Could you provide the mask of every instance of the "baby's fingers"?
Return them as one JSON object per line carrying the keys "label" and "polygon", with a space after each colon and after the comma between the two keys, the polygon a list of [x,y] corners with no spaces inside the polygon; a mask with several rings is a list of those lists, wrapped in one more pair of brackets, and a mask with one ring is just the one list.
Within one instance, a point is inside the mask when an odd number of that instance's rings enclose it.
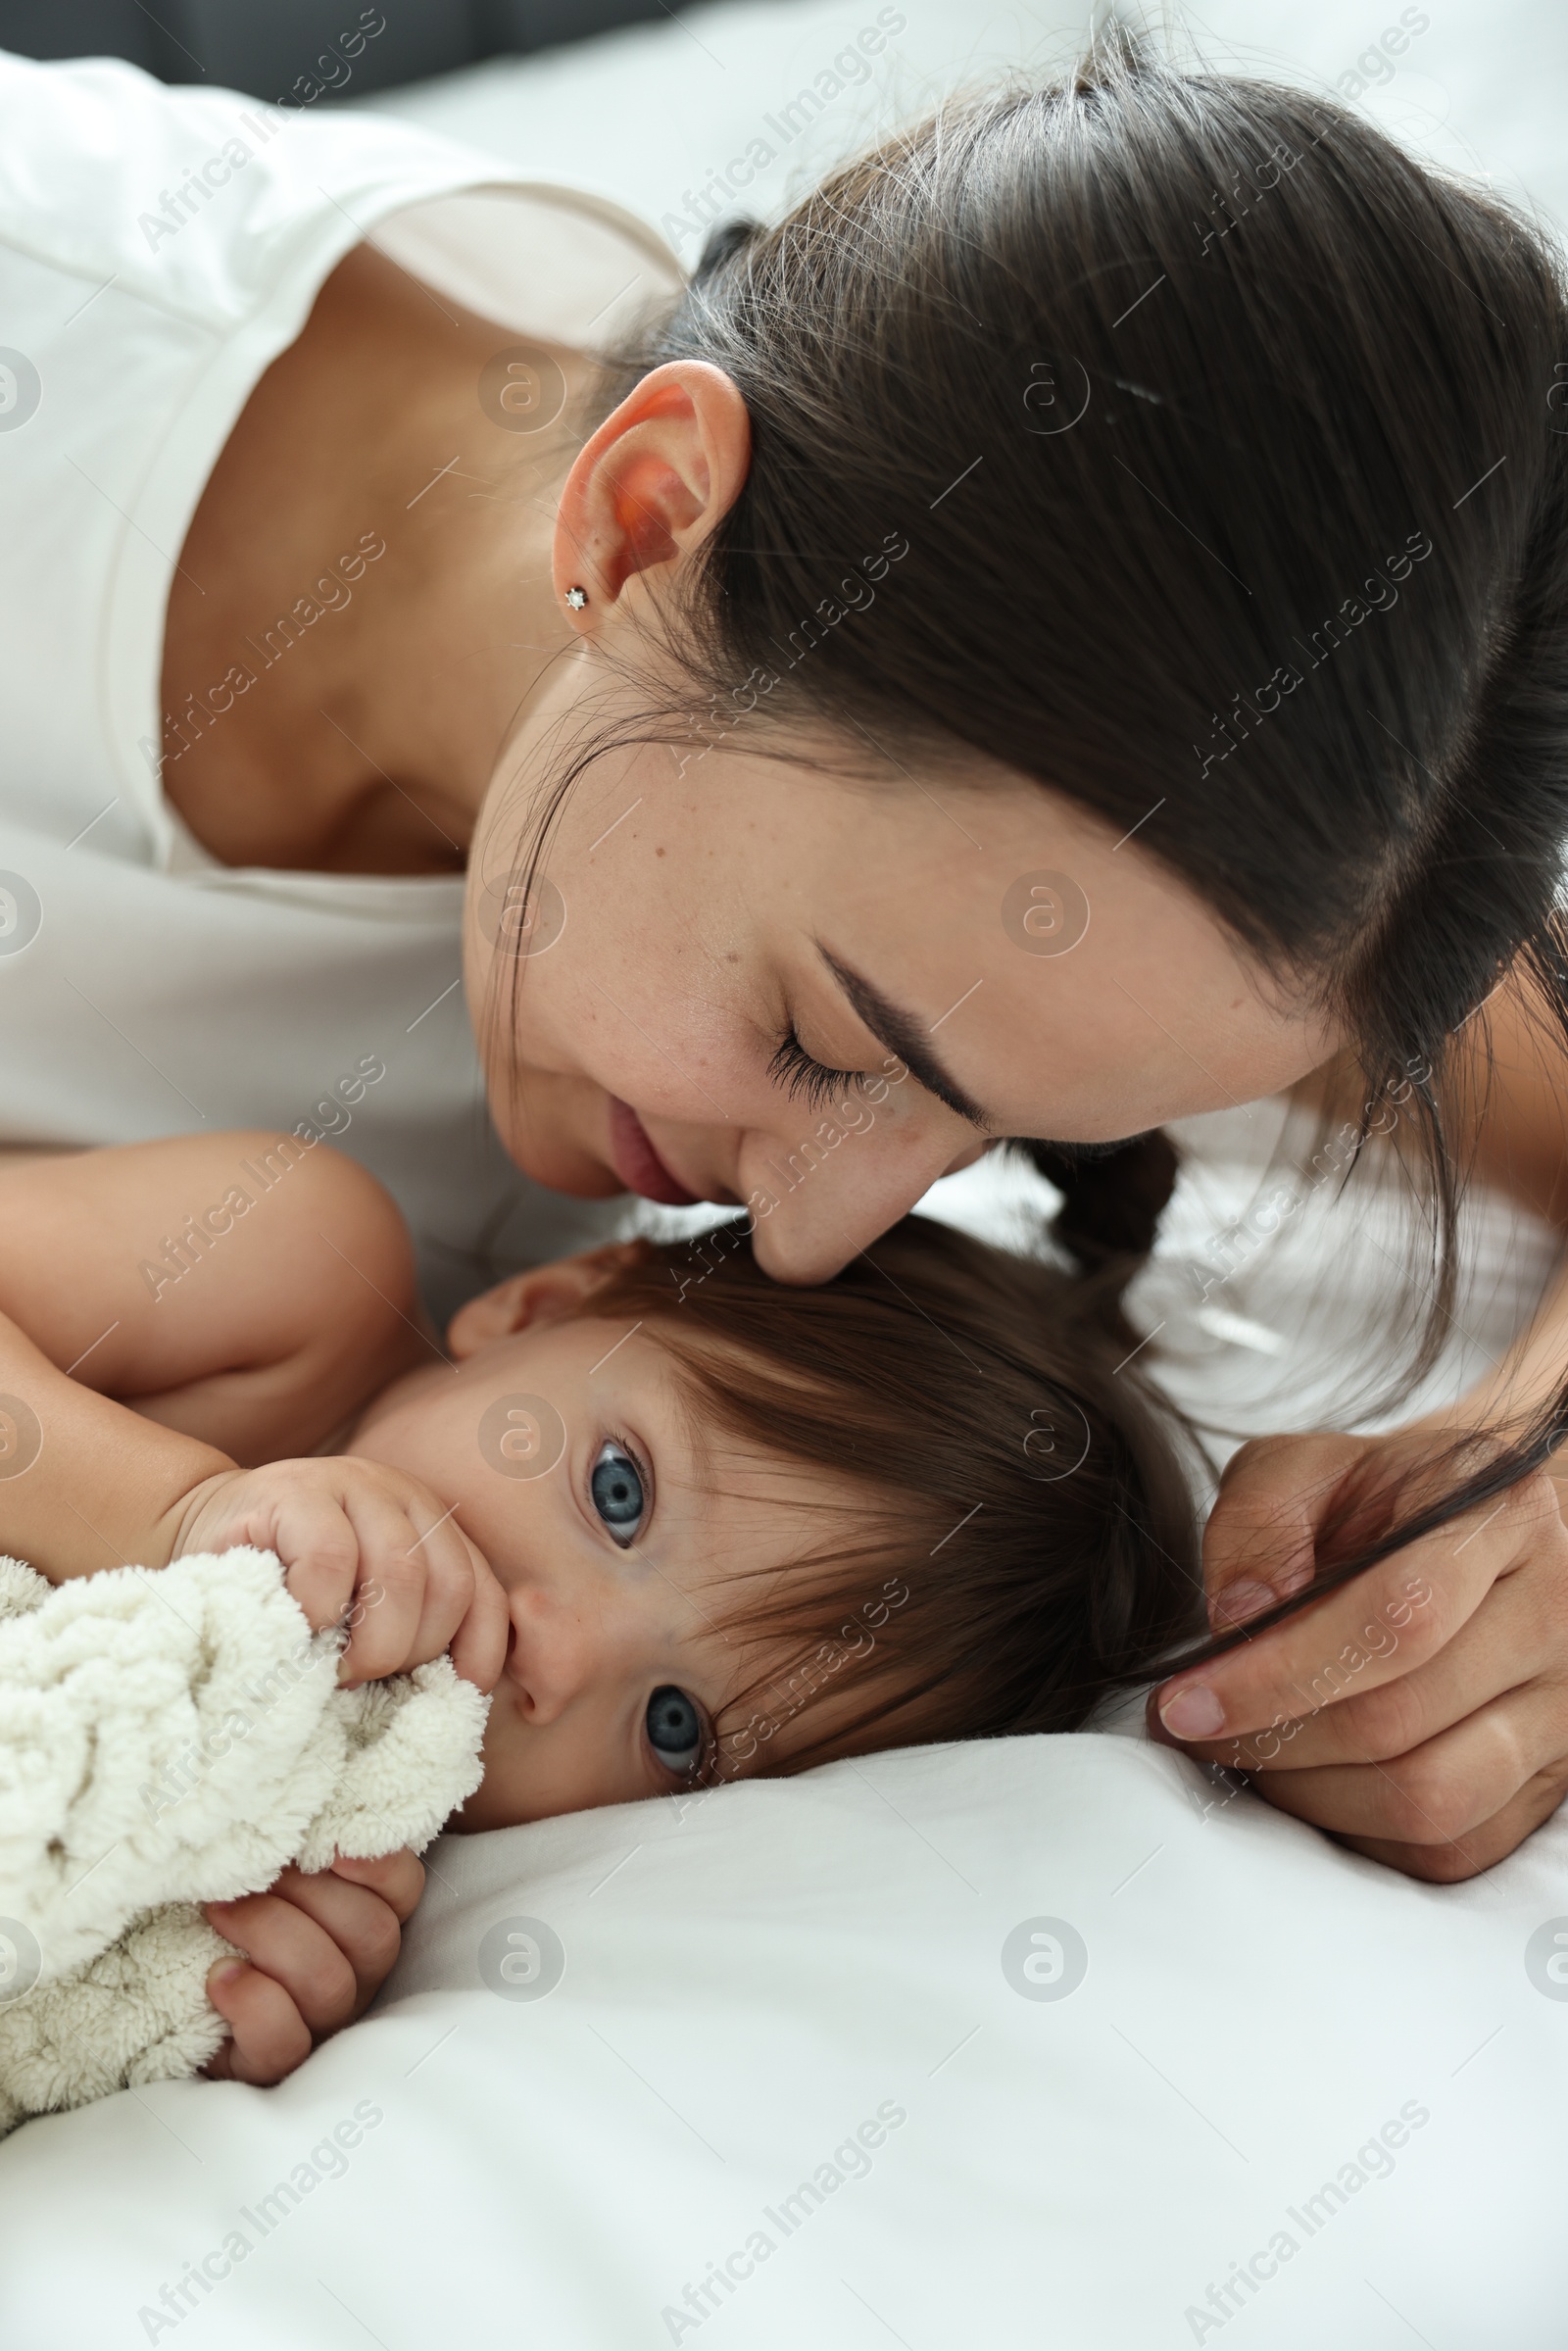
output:
{"label": "baby's fingers", "polygon": [[363,1565],[377,1589],[377,1596],[364,1608],[355,1610],[341,1679],[350,1682],[364,1681],[428,1661],[446,1651],[473,1603],[477,1555],[457,1525],[455,1510],[442,1511],[436,1498],[396,1507],[394,1524],[383,1516],[384,1505],[373,1495],[350,1501],[361,1530]]}
{"label": "baby's fingers", "polygon": [[[401,1943],[401,1916],[367,1867],[364,1877],[351,1877],[336,1868],[310,1874],[291,1867],[276,1881],[270,1893],[317,1925],[352,1969],[356,1986],[352,2013],[357,2015],[376,1992],[396,1962]],[[305,2013],[307,2004],[302,1985],[284,1977],[287,1986]],[[406,1849],[400,1856],[384,1858],[410,1864],[422,1883],[422,1868]],[[307,1946],[320,1961],[320,1946],[311,1939]]]}
{"label": "baby's fingers", "polygon": [[439,1655],[453,1645],[474,1606],[479,1577],[489,1575],[487,1563],[462,1531],[456,1506],[433,1521],[416,1505],[410,1513],[426,1531],[418,1535],[415,1551],[424,1562],[426,1573],[422,1610],[409,1663],[420,1663]]}
{"label": "baby's fingers", "polygon": [[278,1510],[271,1540],[285,1569],[285,1584],[315,1632],[340,1621],[354,1592],[360,1569],[360,1541],[340,1502],[329,1494],[298,1494],[290,1496]]}
{"label": "baby's fingers", "polygon": [[[276,1890],[205,1906],[210,1923],[228,1940],[238,1946],[255,1968],[284,1989],[312,2035],[322,2036],[336,2031],[356,2014],[361,2000],[357,1970],[335,1934],[288,1893]],[[221,1962],[209,1985],[210,1994],[227,1989],[237,1997],[244,1979],[236,1978],[225,1987],[221,1983]],[[356,1895],[368,1903],[374,1898],[344,1883],[337,1888],[346,1901]],[[220,1996],[213,2001],[225,2014]]]}
{"label": "baby's fingers", "polygon": [[418,1857],[407,1846],[369,1860],[336,1854],[330,1874],[375,1893],[390,1909],[400,1925],[413,1915],[422,1895],[426,1871]]}
{"label": "baby's fingers", "polygon": [[427,1547],[406,1505],[387,1494],[368,1488],[351,1492],[344,1500],[358,1543],[360,1570],[355,1605],[347,1616],[350,1638],[339,1666],[339,1683],[353,1685],[385,1677],[438,1652],[444,1641],[431,1650],[419,1645],[428,1578]]}
{"label": "baby's fingers", "polygon": [[507,1595],[482,1554],[470,1543],[473,1583],[471,1602],[450,1644],[453,1664],[458,1674],[486,1694],[494,1689],[505,1663],[510,1632],[510,1615]]}
{"label": "baby's fingers", "polygon": [[314,2038],[290,1993],[275,1980],[243,1961],[222,1961],[210,1972],[207,1995],[230,2028],[231,2035],[204,2069],[209,2078],[232,2080],[259,2085],[274,2084],[298,2067],[311,2052]]}

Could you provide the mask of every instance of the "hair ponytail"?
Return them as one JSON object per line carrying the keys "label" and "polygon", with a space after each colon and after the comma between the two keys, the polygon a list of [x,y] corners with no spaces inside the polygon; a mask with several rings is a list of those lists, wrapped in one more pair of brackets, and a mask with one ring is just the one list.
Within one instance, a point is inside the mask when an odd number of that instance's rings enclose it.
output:
{"label": "hair ponytail", "polygon": [[700,287],[719,272],[761,232],[760,223],[745,217],[722,221],[709,231],[690,278],[691,287]]}
{"label": "hair ponytail", "polygon": [[1155,1130],[1115,1145],[1088,1149],[1026,1141],[1014,1145],[1063,1197],[1050,1227],[1052,1238],[1067,1251],[1084,1274],[1099,1274],[1113,1266],[1124,1285],[1153,1249],[1159,1221],[1175,1187],[1180,1162],[1174,1146],[1164,1130]]}

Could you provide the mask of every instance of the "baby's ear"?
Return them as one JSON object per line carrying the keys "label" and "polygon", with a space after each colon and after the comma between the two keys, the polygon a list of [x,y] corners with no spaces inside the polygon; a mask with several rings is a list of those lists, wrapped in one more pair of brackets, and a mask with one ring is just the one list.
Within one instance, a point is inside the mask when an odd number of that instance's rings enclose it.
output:
{"label": "baby's ear", "polygon": [[647,1243],[635,1240],[608,1245],[519,1274],[473,1298],[454,1316],[447,1332],[448,1346],[453,1356],[462,1361],[532,1325],[568,1320],[583,1309],[590,1298],[613,1276],[646,1255]]}

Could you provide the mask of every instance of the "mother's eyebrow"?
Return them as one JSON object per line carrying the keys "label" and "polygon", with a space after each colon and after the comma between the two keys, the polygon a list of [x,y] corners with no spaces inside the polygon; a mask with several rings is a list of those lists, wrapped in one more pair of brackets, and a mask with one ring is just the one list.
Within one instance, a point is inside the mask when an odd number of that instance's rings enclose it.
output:
{"label": "mother's eyebrow", "polygon": [[818,952],[865,1027],[892,1054],[902,1061],[922,1087],[967,1122],[986,1133],[994,1132],[993,1122],[954,1079],[926,1041],[930,1034],[906,1010],[891,1002],[871,983],[817,941]]}

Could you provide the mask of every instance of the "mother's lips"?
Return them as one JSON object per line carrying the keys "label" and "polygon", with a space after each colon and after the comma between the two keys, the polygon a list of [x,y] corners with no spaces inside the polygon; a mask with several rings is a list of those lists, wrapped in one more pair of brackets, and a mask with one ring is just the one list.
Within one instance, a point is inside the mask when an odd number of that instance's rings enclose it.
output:
{"label": "mother's lips", "polygon": [[634,1109],[616,1098],[610,1098],[610,1148],[612,1166],[626,1189],[658,1203],[681,1207],[699,1204],[699,1198],[678,1181],[661,1159]]}

